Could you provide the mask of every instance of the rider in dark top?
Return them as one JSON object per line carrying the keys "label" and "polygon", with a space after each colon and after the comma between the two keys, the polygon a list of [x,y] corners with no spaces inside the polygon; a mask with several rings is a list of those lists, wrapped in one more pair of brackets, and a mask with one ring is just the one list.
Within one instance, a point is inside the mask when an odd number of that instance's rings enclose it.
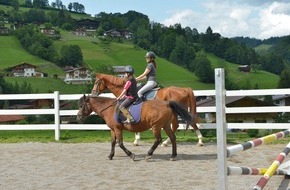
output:
{"label": "rider in dark top", "polygon": [[123,123],[130,124],[135,121],[134,120],[127,108],[130,105],[138,98],[137,91],[137,83],[135,78],[134,77],[134,70],[132,66],[126,66],[125,69],[125,74],[128,80],[126,82],[124,86],[124,88],[122,92],[117,98],[117,100],[122,100],[122,102],[119,106],[120,111],[127,117],[127,120],[123,121],[125,122]]}

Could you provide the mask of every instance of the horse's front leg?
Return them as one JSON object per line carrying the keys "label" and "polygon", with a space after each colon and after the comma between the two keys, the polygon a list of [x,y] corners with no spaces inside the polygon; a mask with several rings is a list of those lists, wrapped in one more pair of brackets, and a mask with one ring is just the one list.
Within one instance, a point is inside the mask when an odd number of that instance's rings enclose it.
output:
{"label": "horse's front leg", "polygon": [[114,156],[115,152],[116,141],[116,137],[114,132],[115,131],[111,130],[111,151],[108,157],[109,160],[112,160]]}
{"label": "horse's front leg", "polygon": [[130,151],[124,146],[123,141],[119,141],[118,144],[119,142],[119,147],[130,157],[134,160],[132,161],[135,161],[135,154]]}
{"label": "horse's front leg", "polygon": [[127,155],[133,159],[134,162],[135,160],[135,154],[134,154],[125,147],[123,143],[122,132],[123,131],[118,131],[117,133],[116,131],[116,136],[119,146]]}
{"label": "horse's front leg", "polygon": [[148,162],[149,158],[150,160],[154,152],[160,143],[162,142],[161,131],[159,131],[152,129],[153,133],[155,137],[155,141],[153,145],[149,150],[146,157],[145,158],[146,162],[147,160]]}

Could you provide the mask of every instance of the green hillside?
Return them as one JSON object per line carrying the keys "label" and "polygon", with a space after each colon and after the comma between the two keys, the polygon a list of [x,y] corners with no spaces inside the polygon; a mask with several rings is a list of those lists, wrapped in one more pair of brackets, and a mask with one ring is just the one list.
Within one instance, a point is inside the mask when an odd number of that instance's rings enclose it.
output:
{"label": "green hillside", "polygon": [[230,63],[211,54],[210,55],[209,53],[208,58],[211,62],[212,67],[215,68],[224,68],[226,71],[231,81],[232,82],[236,84],[240,87],[242,88],[246,86],[250,86],[251,90],[257,87],[260,89],[266,89],[277,88],[278,83],[279,79],[279,76],[265,71],[260,71],[254,72],[253,70],[249,73],[240,72],[238,69],[239,65]]}
{"label": "green hillside", "polygon": [[[84,86],[69,85],[63,82],[62,78],[66,75],[59,67],[51,63],[31,55],[22,48],[16,38],[11,36],[0,36],[0,57],[1,55],[0,66],[1,70],[18,64],[22,62],[27,62],[38,66],[38,70],[48,74],[48,78],[28,78],[6,77],[5,79],[9,82],[16,82],[20,83],[24,81],[31,83],[32,87],[40,92],[45,92],[57,90],[64,94],[71,93],[81,93],[88,92],[89,87],[82,85]],[[145,60],[144,56],[146,52],[145,50],[135,47],[131,44],[125,42],[123,43],[105,43],[96,38],[88,37],[79,37],[67,32],[62,31],[62,39],[58,41],[55,41],[55,47],[58,51],[64,45],[78,45],[81,47],[85,63],[95,71],[98,64],[121,65],[132,65],[135,69],[135,74],[138,75],[144,71],[145,65]],[[266,88],[276,88],[279,78],[279,76],[262,71],[247,73],[242,73],[238,71],[238,65],[229,63],[210,54],[207,58],[211,61],[213,69],[221,67],[225,68],[231,80],[235,83],[242,87],[246,85],[250,85],[252,89],[256,86],[261,89]],[[172,86],[190,87],[196,90],[214,89],[214,84],[206,84],[199,82],[196,76],[192,73],[168,61],[161,58],[157,58],[157,64],[158,80],[161,85],[166,86]],[[55,80],[52,76],[56,74],[60,77]]]}
{"label": "green hillside", "polygon": [[254,48],[256,50],[254,51],[261,52],[265,52],[269,50],[272,46],[273,45],[264,44],[262,44]]}

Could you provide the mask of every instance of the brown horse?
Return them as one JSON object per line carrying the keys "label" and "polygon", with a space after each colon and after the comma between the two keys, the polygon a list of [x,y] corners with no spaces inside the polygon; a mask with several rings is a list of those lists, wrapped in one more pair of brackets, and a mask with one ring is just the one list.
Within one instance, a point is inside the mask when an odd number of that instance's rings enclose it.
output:
{"label": "brown horse", "polygon": [[[199,129],[195,123],[199,123],[199,117],[197,116],[196,109],[196,103],[195,98],[193,92],[191,88],[185,88],[170,86],[172,87],[168,87],[160,89],[159,89],[157,93],[156,98],[160,100],[168,101],[170,100],[175,101],[183,105],[185,109],[189,107],[190,113],[194,116],[195,120],[192,121],[191,125],[193,128],[199,140],[197,146],[203,146],[202,138],[203,138],[202,134],[201,134]],[[118,77],[112,75],[97,73],[96,76],[95,86],[97,87],[96,92],[98,94],[106,90],[110,90],[116,97],[120,95],[123,89],[126,79]],[[172,118],[172,129],[174,133],[175,133],[178,127],[179,127],[178,122],[177,116],[176,116]],[[140,134],[135,135],[135,140],[134,144],[137,145],[139,144],[138,140],[140,139]],[[166,146],[170,141],[169,137],[162,145]]]}
{"label": "brown horse", "polygon": [[[146,160],[150,158],[155,150],[162,141],[161,132],[162,127],[166,133],[169,137],[172,142],[172,154],[170,160],[174,160],[177,155],[176,143],[176,139],[175,135],[171,129],[170,125],[170,121],[174,114],[177,114],[181,117],[188,122],[191,122],[192,116],[178,104],[172,101],[169,102],[157,100],[153,100],[151,101],[147,101],[143,103],[140,114],[141,118],[140,122],[131,126],[134,132],[141,132],[152,128],[152,131],[155,138],[155,142],[148,152],[146,158]],[[80,121],[86,116],[90,115],[93,111],[103,118],[108,126],[111,130],[111,151],[108,157],[111,161],[114,157],[116,141],[118,142],[120,148],[129,156],[134,160],[135,156],[132,152],[125,148],[123,142],[122,131],[126,128],[121,124],[116,121],[114,117],[115,112],[116,98],[100,97],[87,97],[84,95],[79,101],[79,110],[76,118]]]}

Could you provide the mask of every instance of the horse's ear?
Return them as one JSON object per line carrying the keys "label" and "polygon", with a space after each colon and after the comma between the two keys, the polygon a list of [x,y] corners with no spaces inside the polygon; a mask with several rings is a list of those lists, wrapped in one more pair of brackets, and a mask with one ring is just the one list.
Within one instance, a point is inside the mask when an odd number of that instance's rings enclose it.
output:
{"label": "horse's ear", "polygon": [[86,95],[84,93],[83,95],[83,99],[86,99]]}

